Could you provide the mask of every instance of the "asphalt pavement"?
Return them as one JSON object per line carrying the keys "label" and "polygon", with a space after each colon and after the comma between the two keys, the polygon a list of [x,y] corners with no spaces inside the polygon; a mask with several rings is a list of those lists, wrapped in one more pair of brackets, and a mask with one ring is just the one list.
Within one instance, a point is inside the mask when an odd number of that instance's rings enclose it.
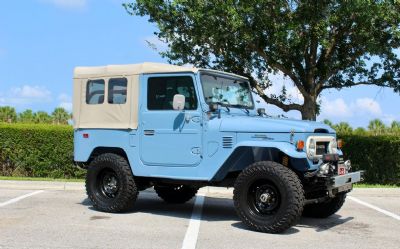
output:
{"label": "asphalt pavement", "polygon": [[101,213],[93,209],[85,193],[83,183],[0,181],[0,248],[169,248],[264,248],[364,248],[400,248],[400,189],[356,189],[352,191],[343,207],[338,213],[326,219],[301,218],[298,224],[282,234],[267,234],[251,231],[240,221],[235,212],[232,200],[232,189],[218,188],[202,188],[196,198],[185,204],[167,204],[157,197],[153,190],[147,190],[140,193],[135,208],[132,212],[120,214]]}

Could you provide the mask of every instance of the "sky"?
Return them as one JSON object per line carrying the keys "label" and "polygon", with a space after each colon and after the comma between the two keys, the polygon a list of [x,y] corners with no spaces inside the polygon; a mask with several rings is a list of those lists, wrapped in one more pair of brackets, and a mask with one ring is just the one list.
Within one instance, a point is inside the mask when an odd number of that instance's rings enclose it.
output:
{"label": "sky", "polygon": [[[43,110],[49,112],[60,106],[72,111],[72,80],[74,66],[94,66],[114,64],[125,64],[147,62],[166,62],[146,41],[153,42],[161,51],[164,45],[159,42],[153,34],[157,29],[155,25],[148,22],[146,17],[135,17],[128,15],[121,4],[129,0],[26,0],[22,1],[4,1],[0,10],[0,106],[11,105],[19,112],[29,108],[35,111]],[[400,121],[400,95],[389,89],[371,86],[359,86],[349,89],[325,91],[321,94],[321,113],[317,120],[328,119],[335,123],[342,122],[348,122],[354,127],[366,127],[371,119],[378,118],[389,124],[394,120]],[[292,96],[293,101],[302,102],[301,96],[289,80],[280,75],[276,75],[273,79],[274,85],[268,92],[277,93],[284,84]],[[259,103],[260,107],[266,107],[267,114],[274,115],[284,114],[288,118],[301,118],[300,114],[295,111],[285,113],[276,107]]]}

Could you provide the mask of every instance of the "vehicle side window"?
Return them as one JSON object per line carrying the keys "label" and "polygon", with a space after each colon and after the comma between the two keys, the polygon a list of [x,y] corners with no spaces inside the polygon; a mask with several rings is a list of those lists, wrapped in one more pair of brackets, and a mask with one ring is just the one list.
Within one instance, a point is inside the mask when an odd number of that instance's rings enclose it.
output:
{"label": "vehicle side window", "polygon": [[147,106],[148,110],[173,110],[173,98],[175,94],[181,94],[185,96],[185,110],[197,110],[197,99],[193,81],[192,77],[186,76],[176,76],[174,77],[157,77],[149,78],[148,83]]}
{"label": "vehicle side window", "polygon": [[104,101],[105,83],[103,79],[99,79],[95,80],[90,80],[87,82],[86,91],[86,103],[89,104],[102,104]]}
{"label": "vehicle side window", "polygon": [[113,104],[124,104],[126,103],[127,91],[127,79],[125,78],[113,78],[109,80],[108,85],[108,103]]}

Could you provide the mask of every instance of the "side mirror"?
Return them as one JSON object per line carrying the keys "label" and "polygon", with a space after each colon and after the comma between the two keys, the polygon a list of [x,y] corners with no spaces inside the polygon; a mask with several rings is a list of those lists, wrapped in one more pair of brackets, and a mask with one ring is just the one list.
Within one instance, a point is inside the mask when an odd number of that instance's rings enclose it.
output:
{"label": "side mirror", "polygon": [[264,116],[265,114],[265,108],[259,108],[258,107],[257,112],[259,116]]}
{"label": "side mirror", "polygon": [[218,109],[218,104],[214,103],[210,103],[212,104],[209,104],[209,111],[212,112],[216,112]]}
{"label": "side mirror", "polygon": [[185,96],[181,94],[175,94],[173,98],[173,109],[176,110],[183,110],[185,106]]}

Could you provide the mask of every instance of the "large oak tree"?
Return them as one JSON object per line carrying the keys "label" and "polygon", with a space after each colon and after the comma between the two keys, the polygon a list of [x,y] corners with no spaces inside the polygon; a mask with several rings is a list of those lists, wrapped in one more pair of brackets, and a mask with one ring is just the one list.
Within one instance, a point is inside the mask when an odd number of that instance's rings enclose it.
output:
{"label": "large oak tree", "polygon": [[[400,61],[398,57],[400,42],[400,0],[387,1],[383,0],[343,0],[339,1],[315,0],[213,0],[136,0],[136,2],[123,4],[130,15],[149,16],[149,21],[156,24],[159,30],[156,34],[160,39],[168,44],[168,50],[161,53],[173,64],[192,64],[196,66],[229,71],[249,77],[252,87],[266,102],[277,106],[285,111],[294,110],[300,111],[303,119],[315,120],[318,110],[317,97],[326,89],[339,89],[360,85],[374,85],[393,88],[395,92],[400,92]],[[270,75],[280,72],[289,78],[304,97],[304,104],[294,103],[285,96],[285,90],[280,96],[268,94],[266,89],[271,85]]]}

